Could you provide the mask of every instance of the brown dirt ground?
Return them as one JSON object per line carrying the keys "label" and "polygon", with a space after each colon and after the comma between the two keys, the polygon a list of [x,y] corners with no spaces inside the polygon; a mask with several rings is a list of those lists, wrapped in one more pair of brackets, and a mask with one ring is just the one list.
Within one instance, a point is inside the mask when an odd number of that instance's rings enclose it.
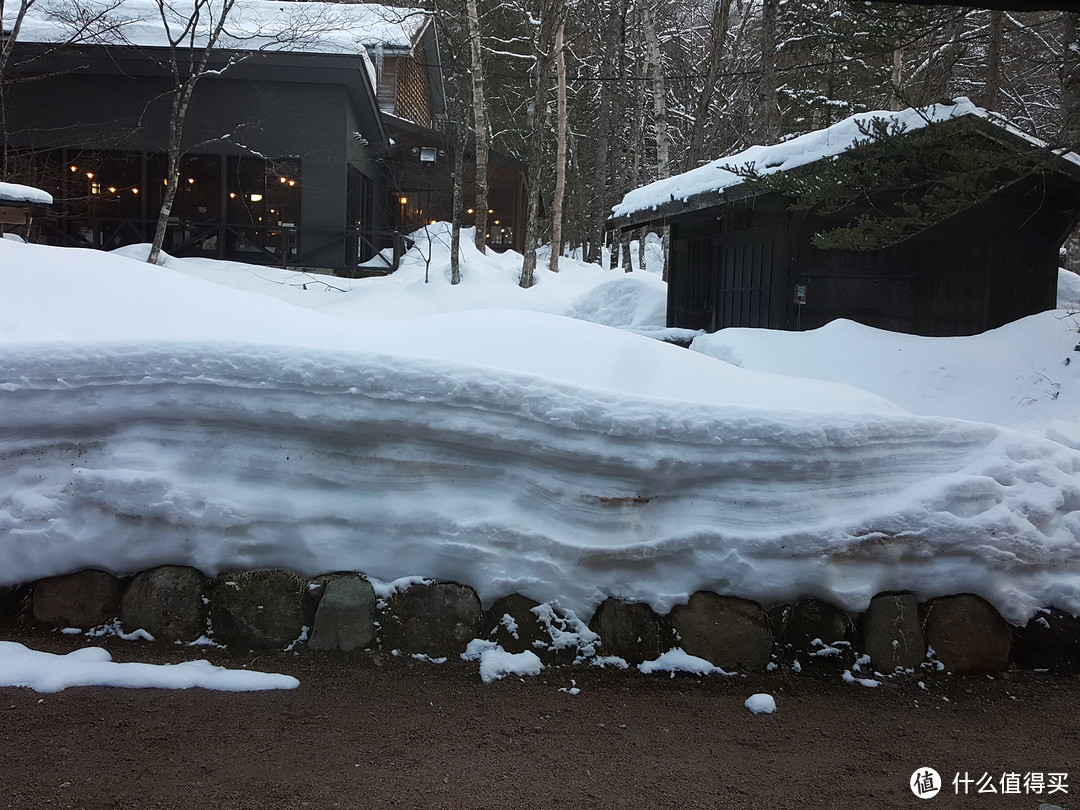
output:
{"label": "brown dirt ground", "polygon": [[[287,809],[298,808],[711,808],[890,808],[929,807],[1037,809],[1043,801],[1069,808],[1080,793],[1080,677],[1013,671],[993,679],[945,677],[903,679],[872,689],[845,684],[838,676],[660,677],[586,667],[547,669],[537,677],[482,684],[475,663],[438,664],[368,653],[342,655],[245,653],[65,636],[33,629],[5,627],[0,637],[58,653],[95,643],[110,649],[115,660],[165,663],[204,657],[222,666],[288,673],[301,680],[297,690],[252,693],[74,688],[53,695],[0,687],[0,808]],[[984,773],[1069,772],[1068,795],[953,795],[952,775],[965,770],[975,779]],[[914,769],[931,766],[945,776],[946,790],[924,805],[907,787]],[[778,707],[774,715],[753,716],[742,704],[755,691],[774,694]],[[576,697],[560,691],[573,679],[582,691]]]}

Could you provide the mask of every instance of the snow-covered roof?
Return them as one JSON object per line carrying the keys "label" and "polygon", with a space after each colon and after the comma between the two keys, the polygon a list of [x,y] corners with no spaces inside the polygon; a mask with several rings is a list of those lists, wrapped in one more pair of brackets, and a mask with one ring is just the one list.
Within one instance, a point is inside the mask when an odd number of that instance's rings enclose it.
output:
{"label": "snow-covered roof", "polygon": [[[243,50],[284,50],[317,53],[356,53],[364,47],[410,48],[420,35],[429,17],[423,10],[382,5],[321,2],[273,2],[269,0],[236,0],[227,20],[225,32],[219,43],[220,48]],[[29,8],[18,35],[19,41],[44,43],[73,41],[82,44],[134,45],[140,47],[167,47],[168,43],[157,0],[41,0]],[[167,0],[166,15],[175,36],[192,16],[195,0]],[[205,42],[223,0],[210,0],[201,4],[201,20],[195,43]],[[4,19],[5,30],[12,28],[14,8]]]}
{"label": "snow-covered roof", "polygon": [[[960,98],[951,104],[938,104],[923,108],[910,108],[900,111],[875,111],[856,114],[825,129],[813,131],[771,146],[754,146],[678,175],[657,181],[631,191],[612,210],[612,218],[630,217],[678,201],[687,201],[698,195],[717,192],[742,184],[744,178],[724,167],[755,169],[764,174],[788,170],[838,155],[849,149],[857,139],[865,138],[865,128],[878,118],[893,122],[909,131],[920,129],[930,124],[968,116],[983,119],[1039,148],[1046,148],[1048,144],[1027,134],[1001,117],[976,106],[966,98]],[[1060,156],[1080,166],[1080,156],[1070,152]]]}
{"label": "snow-covered roof", "polygon": [[54,202],[52,196],[45,191],[29,186],[5,182],[0,182],[0,204],[21,203],[26,203],[34,205],[50,205]]}

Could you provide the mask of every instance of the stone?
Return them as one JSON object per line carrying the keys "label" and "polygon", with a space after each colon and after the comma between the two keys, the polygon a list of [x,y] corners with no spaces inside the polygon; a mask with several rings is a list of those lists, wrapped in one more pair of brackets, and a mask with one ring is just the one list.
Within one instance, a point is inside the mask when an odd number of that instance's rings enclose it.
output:
{"label": "stone", "polygon": [[991,674],[1000,672],[1008,667],[1012,642],[1012,629],[991,605],[980,597],[968,594],[933,599],[926,608],[924,624],[928,643],[947,671],[958,674]]}
{"label": "stone", "polygon": [[870,656],[871,664],[876,671],[888,674],[898,669],[915,669],[925,661],[927,648],[919,618],[918,602],[911,593],[894,594],[879,594],[872,599],[862,620],[862,651]]}
{"label": "stone", "polygon": [[298,638],[302,632],[303,622],[301,605],[305,584],[301,578],[285,571],[257,571],[248,573],[221,575],[211,583],[211,601],[210,614],[214,640],[228,646],[245,647],[250,649],[267,648],[282,648]]}
{"label": "stone", "polygon": [[36,621],[54,626],[77,627],[86,629],[110,622],[118,616],[122,587],[120,580],[107,572],[96,570],[88,570],[68,575],[40,580],[34,587],[32,598],[33,617]]}
{"label": "stone", "polygon": [[1063,673],[1080,674],[1080,619],[1056,609],[1052,608],[1036,615],[1014,633],[1013,652],[1014,662],[1019,666],[1032,669],[1048,669]]}
{"label": "stone", "polygon": [[[530,651],[537,655],[545,665],[570,664],[576,658],[577,646],[556,647],[551,630],[540,618],[535,609],[540,607],[540,603],[528,597],[515,593],[496,600],[483,614],[482,637],[493,641],[509,653]],[[552,613],[555,620],[560,621],[561,617]]]}
{"label": "stone", "polygon": [[141,628],[160,641],[192,641],[205,634],[207,609],[204,603],[206,578],[195,568],[184,566],[162,566],[141,572],[135,576],[121,600],[120,611],[121,622],[128,633]]}
{"label": "stone", "polygon": [[710,592],[699,591],[690,596],[688,604],[675,606],[668,615],[671,626],[678,635],[679,644],[686,653],[702,658],[725,670],[761,671],[769,664],[773,649],[773,636],[764,610],[755,602],[735,597],[718,595]]}
{"label": "stone", "polygon": [[793,605],[783,605],[769,611],[769,621],[778,646],[781,660],[790,665],[798,661],[801,668],[810,667],[832,673],[851,667],[855,660],[854,644],[855,638],[855,627],[850,617],[843,611],[827,603],[811,599],[804,599]]}
{"label": "stone", "polygon": [[388,650],[396,649],[409,654],[421,654],[436,658],[455,656],[464,652],[469,642],[479,635],[481,623],[481,603],[473,588],[453,583],[430,583],[416,584],[395,593],[388,599],[385,610],[380,617],[382,647]]}
{"label": "stone", "polygon": [[348,652],[370,646],[375,641],[375,619],[376,597],[372,584],[358,576],[345,576],[329,580],[324,585],[315,615],[312,633],[308,645],[311,650]]}
{"label": "stone", "polygon": [[21,616],[29,603],[28,598],[31,593],[31,587],[27,585],[16,585],[0,587],[0,620],[9,620]]}
{"label": "stone", "polygon": [[589,624],[589,628],[600,637],[600,655],[620,657],[633,666],[648,660],[653,660],[673,647],[673,635],[669,624],[655,613],[649,605],[639,602],[626,602],[611,596],[600,605]]}

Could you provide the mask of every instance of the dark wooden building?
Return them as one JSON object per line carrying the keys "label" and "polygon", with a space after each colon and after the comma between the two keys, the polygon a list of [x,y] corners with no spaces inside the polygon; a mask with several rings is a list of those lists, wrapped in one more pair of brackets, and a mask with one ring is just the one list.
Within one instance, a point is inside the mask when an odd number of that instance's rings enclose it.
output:
{"label": "dark wooden building", "polygon": [[[369,4],[237,0],[220,47],[213,53],[209,68],[222,71],[199,80],[185,121],[181,178],[163,247],[166,253],[313,269],[348,275],[393,271],[407,233],[435,219],[450,219],[450,185],[453,156],[441,134],[447,117],[438,40],[431,16],[422,10]],[[152,240],[164,190],[172,83],[157,5],[145,0],[118,0],[101,35],[79,35],[77,46],[65,42],[65,25],[49,6],[34,5],[20,34],[7,74],[18,79],[6,89],[6,134],[9,159],[6,179],[50,191],[57,204],[35,223],[36,239],[54,244],[109,249]],[[492,207],[504,211],[491,242],[510,246],[522,231],[524,170],[509,157],[492,155]],[[183,0],[172,5],[184,22]]]}
{"label": "dark wooden building", "polygon": [[[1044,154],[1037,170],[1005,177],[990,197],[943,221],[890,247],[873,250],[821,250],[811,243],[814,235],[851,222],[873,204],[880,189],[861,189],[864,202],[827,216],[813,211],[799,213],[789,210],[790,200],[776,193],[764,193],[743,182],[662,201],[658,206],[626,211],[609,221],[609,228],[631,229],[665,224],[670,226],[668,326],[714,331],[726,327],[755,327],[806,331],[841,317],[887,330],[930,336],[970,335],[1055,307],[1059,249],[1080,220],[1080,167],[1073,156],[1060,156],[967,103],[957,106],[956,114],[929,126],[973,129],[981,136],[1019,151],[1030,150]],[[768,150],[756,149],[757,166],[768,166]],[[796,152],[790,144],[781,144],[784,154]],[[732,156],[729,165],[738,165],[741,156]]]}

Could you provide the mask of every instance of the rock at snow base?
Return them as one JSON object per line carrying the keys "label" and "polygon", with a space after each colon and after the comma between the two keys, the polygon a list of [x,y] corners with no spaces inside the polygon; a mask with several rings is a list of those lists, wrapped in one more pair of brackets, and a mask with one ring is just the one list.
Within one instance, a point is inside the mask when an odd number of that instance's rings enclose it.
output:
{"label": "rock at snow base", "polygon": [[773,638],[765,612],[758,603],[736,597],[718,595],[710,592],[698,591],[692,595],[687,605],[676,605],[668,615],[669,622],[680,638],[679,644],[688,654],[703,658],[725,670],[760,671],[768,664],[772,654]]}
{"label": "rock at snow base", "polygon": [[309,649],[323,651],[349,651],[366,648],[375,640],[375,616],[376,596],[371,583],[355,574],[331,579],[325,584],[314,619],[313,630],[308,645]]}
{"label": "rock at snow base", "polygon": [[674,642],[673,634],[667,622],[656,614],[649,605],[639,602],[626,602],[610,596],[597,609],[589,624],[589,628],[600,637],[602,654],[610,656],[616,656],[635,666],[649,660],[654,660],[673,646]]}
{"label": "rock at snow base", "polygon": [[981,598],[970,594],[963,594],[934,599],[926,606],[924,624],[928,642],[947,671],[959,674],[984,674],[1001,672],[1008,666],[1012,641],[1012,632],[1010,627],[990,604]]}
{"label": "rock at snow base", "polygon": [[783,663],[790,664],[797,659],[802,668],[811,667],[823,672],[838,673],[851,667],[855,659],[854,645],[855,637],[855,627],[850,617],[840,609],[821,601],[810,599],[804,599],[793,605],[781,605],[768,610],[769,621],[776,639],[778,652]]}
{"label": "rock at snow base", "polygon": [[927,648],[919,618],[918,602],[911,593],[879,594],[871,600],[862,622],[862,650],[869,655],[874,669],[885,674],[894,672],[897,668],[906,669],[916,668],[925,660]]}
{"label": "rock at snow base", "polygon": [[120,615],[123,626],[129,633],[141,628],[160,641],[192,641],[204,634],[206,625],[206,607],[203,601],[206,577],[195,568],[184,566],[162,566],[137,573],[121,599]]}
{"label": "rock at snow base", "polygon": [[515,654],[529,651],[537,655],[545,665],[571,664],[576,656],[576,648],[552,649],[552,636],[548,629],[539,619],[534,610],[540,603],[528,597],[515,593],[496,600],[483,614],[481,634],[483,638],[492,640],[505,651]]}
{"label": "rock at snow base", "polygon": [[211,604],[210,613],[214,639],[228,646],[256,648],[282,648],[298,638],[302,629],[302,616],[301,603],[305,587],[304,580],[286,571],[255,571],[249,573],[220,575],[211,584]]}
{"label": "rock at snow base", "polygon": [[386,608],[380,619],[382,647],[387,650],[397,649],[410,654],[422,654],[437,658],[459,655],[466,650],[469,642],[478,635],[481,623],[481,603],[476,593],[471,587],[452,583],[436,583],[414,584],[405,590],[395,592],[387,601]]}
{"label": "rock at snow base", "polygon": [[770,714],[774,712],[776,708],[775,699],[771,695],[764,693],[759,693],[752,696],[745,701],[744,705],[748,710],[754,714]]}
{"label": "rock at snow base", "polygon": [[1080,673],[1080,619],[1056,609],[1052,608],[1034,616],[1025,626],[1014,631],[1013,656],[1017,665],[1033,669],[1045,669],[1074,674]]}
{"label": "rock at snow base", "polygon": [[38,582],[34,588],[32,599],[33,615],[36,621],[57,626],[72,626],[82,628],[89,628],[110,622],[118,615],[122,588],[119,580],[107,572],[96,570],[88,570],[68,575],[50,578]]}

